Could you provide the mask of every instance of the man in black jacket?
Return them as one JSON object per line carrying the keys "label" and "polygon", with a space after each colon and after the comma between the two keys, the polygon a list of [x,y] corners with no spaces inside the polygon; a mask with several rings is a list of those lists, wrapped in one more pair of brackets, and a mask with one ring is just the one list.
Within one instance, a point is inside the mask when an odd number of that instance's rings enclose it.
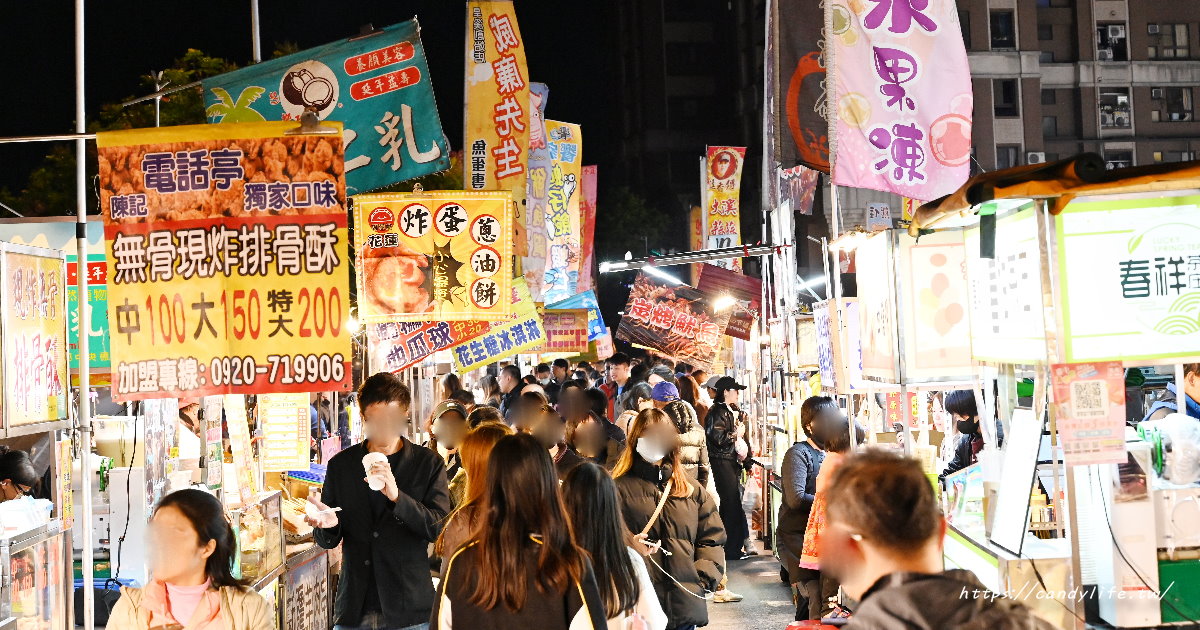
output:
{"label": "man in black jacket", "polygon": [[512,413],[514,405],[519,397],[521,388],[523,384],[520,368],[515,365],[508,365],[503,368],[500,373],[497,380],[499,386],[502,394],[500,409],[506,420],[511,423],[510,417]]}
{"label": "man in black jacket", "polygon": [[933,491],[919,462],[882,451],[868,451],[849,456],[833,476],[828,492],[835,500],[828,502],[826,526],[820,536],[821,571],[837,579],[849,597],[859,602],[846,630],[900,628],[923,630],[962,628],[997,630],[1048,630],[1054,627],[1023,604],[988,591],[969,570],[943,570],[943,542],[946,526]]}
{"label": "man in black jacket", "polygon": [[[430,577],[426,546],[437,538],[450,506],[444,463],[434,452],[404,438],[411,398],[408,388],[393,374],[381,373],[368,378],[358,395],[367,439],[330,459],[321,501],[312,501],[321,512],[306,519],[314,527],[317,544],[328,550],[343,544],[344,563],[335,604],[335,630],[353,630],[361,628],[396,630],[426,628],[432,609],[434,593]],[[364,459],[370,453],[377,461],[364,471]],[[382,486],[378,491],[370,489],[368,479]],[[341,512],[324,511],[341,507]]]}

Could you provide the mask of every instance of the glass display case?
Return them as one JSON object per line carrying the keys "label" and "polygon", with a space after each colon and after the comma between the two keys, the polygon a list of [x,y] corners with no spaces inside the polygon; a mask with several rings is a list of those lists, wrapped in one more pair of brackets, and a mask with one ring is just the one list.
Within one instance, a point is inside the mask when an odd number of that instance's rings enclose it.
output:
{"label": "glass display case", "polygon": [[279,576],[284,567],[284,544],[281,508],[281,493],[276,491],[259,495],[255,502],[230,512],[231,523],[238,540],[238,554],[234,571],[252,584],[269,581]]}
{"label": "glass display case", "polygon": [[66,627],[66,598],[71,595],[66,586],[65,572],[67,564],[63,556],[64,542],[60,526],[56,521],[14,538],[0,539],[0,570],[3,574],[0,589],[0,628],[19,628],[23,630],[58,630]]}

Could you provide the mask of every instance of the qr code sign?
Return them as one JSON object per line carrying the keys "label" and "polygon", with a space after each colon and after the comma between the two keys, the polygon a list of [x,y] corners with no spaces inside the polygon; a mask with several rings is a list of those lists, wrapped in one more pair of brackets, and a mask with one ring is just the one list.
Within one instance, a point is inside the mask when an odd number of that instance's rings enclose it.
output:
{"label": "qr code sign", "polygon": [[1071,382],[1071,404],[1072,416],[1077,419],[1085,419],[1102,418],[1108,415],[1108,383],[1104,380],[1087,380]]}

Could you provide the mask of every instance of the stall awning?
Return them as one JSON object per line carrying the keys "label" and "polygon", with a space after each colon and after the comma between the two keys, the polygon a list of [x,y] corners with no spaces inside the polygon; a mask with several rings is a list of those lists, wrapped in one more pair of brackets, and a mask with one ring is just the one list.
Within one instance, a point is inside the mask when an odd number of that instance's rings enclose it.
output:
{"label": "stall awning", "polygon": [[917,211],[908,231],[915,237],[921,229],[930,229],[943,220],[975,212],[976,206],[991,201],[1011,199],[1055,199],[1050,211],[1055,212],[1076,197],[1091,195],[1132,193],[1175,190],[1200,187],[1200,161],[1181,162],[1108,170],[1102,157],[1094,153],[1087,153],[1051,163],[1024,166],[981,174],[970,179],[954,193],[922,205]]}

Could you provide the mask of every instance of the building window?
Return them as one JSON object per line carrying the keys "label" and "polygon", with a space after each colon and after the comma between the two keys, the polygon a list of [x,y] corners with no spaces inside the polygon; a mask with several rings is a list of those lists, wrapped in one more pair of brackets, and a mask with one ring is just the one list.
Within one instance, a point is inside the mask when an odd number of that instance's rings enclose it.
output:
{"label": "building window", "polygon": [[972,48],[971,43],[970,14],[968,10],[958,10],[958,14],[962,36],[964,43],[965,49],[969,50]]}
{"label": "building window", "polygon": [[1053,26],[1050,24],[1038,24],[1038,39],[1042,41],[1054,40],[1053,30]]}
{"label": "building window", "polygon": [[994,116],[999,117],[1018,117],[1020,112],[1019,103],[1019,91],[1017,79],[993,79]]}
{"label": "building window", "polygon": [[1100,119],[1102,128],[1113,129],[1127,129],[1131,128],[1132,119],[1129,92],[1129,88],[1110,88],[1100,94]]}
{"label": "building window", "polygon": [[1105,148],[1104,157],[1107,169],[1111,170],[1119,168],[1127,168],[1133,166],[1133,154],[1131,150],[1113,150]]}
{"label": "building window", "polygon": [[1058,136],[1057,121],[1057,116],[1042,116],[1042,124],[1043,136],[1047,138],[1053,138]]}
{"label": "building window", "polygon": [[[1184,59],[1190,57],[1189,36],[1189,24],[1149,24],[1151,46],[1148,47],[1148,55],[1150,59]],[[1158,30],[1157,35],[1152,31]]]}
{"label": "building window", "polygon": [[1021,147],[1018,145],[999,145],[997,148],[997,169],[1001,170],[1014,167],[1019,165],[1018,158]]}
{"label": "building window", "polygon": [[1180,122],[1193,120],[1192,87],[1167,87],[1165,88],[1151,88],[1151,96],[1156,108],[1151,113],[1152,120],[1156,122]]}
{"label": "building window", "polygon": [[993,11],[990,13],[991,49],[1016,49],[1015,16],[1013,10],[1004,11]]}
{"label": "building window", "polygon": [[1120,62],[1129,61],[1126,33],[1126,26],[1122,23],[1114,23],[1110,24],[1098,24],[1097,29],[1097,61],[1116,61]]}
{"label": "building window", "polygon": [[1053,51],[1040,51],[1039,56],[1039,62],[1044,64],[1049,63],[1054,63],[1055,60]]}
{"label": "building window", "polygon": [[1062,7],[1069,7],[1073,6],[1073,0],[1036,0],[1036,6],[1040,8],[1055,7],[1055,8]]}
{"label": "building window", "polygon": [[1152,154],[1156,162],[1178,162],[1191,161],[1196,159],[1194,151],[1157,151]]}
{"label": "building window", "polygon": [[1057,103],[1056,96],[1056,90],[1052,89],[1041,89],[1041,105],[1054,105]]}

